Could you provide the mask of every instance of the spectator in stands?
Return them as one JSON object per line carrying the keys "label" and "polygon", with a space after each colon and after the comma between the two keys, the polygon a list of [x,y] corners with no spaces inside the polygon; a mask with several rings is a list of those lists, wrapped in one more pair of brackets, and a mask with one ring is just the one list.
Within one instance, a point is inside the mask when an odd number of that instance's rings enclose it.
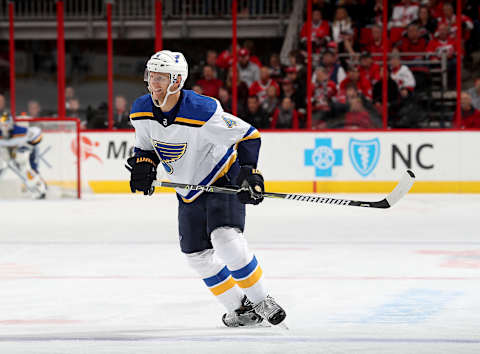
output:
{"label": "spectator in stands", "polygon": [[[351,128],[356,126],[369,128],[375,126],[381,126],[381,123],[375,108],[367,98],[356,88],[355,84],[350,83],[343,92],[336,96],[336,100],[332,106],[333,114],[335,118],[328,122],[328,128],[334,128],[345,127],[346,123]],[[356,101],[358,98],[361,102],[361,105]],[[348,117],[347,121],[347,113],[351,113]]]}
{"label": "spectator in stands", "polygon": [[277,95],[280,95],[280,88],[278,84],[270,77],[270,69],[267,67],[262,67],[260,70],[260,80],[256,81],[250,86],[249,91],[249,96],[256,95],[259,99],[261,105],[265,99],[267,95],[266,90],[271,86],[275,87],[277,91]]}
{"label": "spectator in stands", "polygon": [[[397,109],[397,105],[399,101],[400,97],[399,89],[397,83],[388,74],[387,79],[387,98],[388,116],[390,117],[394,116]],[[380,69],[380,80],[376,82],[373,86],[372,91],[372,101],[376,108],[378,112],[383,112],[383,66]]]}
{"label": "spectator in stands", "polygon": [[352,98],[349,102],[349,111],[345,114],[344,127],[346,129],[372,129],[380,127],[375,123],[369,111],[364,107],[361,97]]}
{"label": "spectator in stands", "polygon": [[449,36],[449,29],[447,23],[440,23],[438,27],[437,33],[435,38],[430,41],[426,49],[426,50],[430,55],[432,59],[436,60],[440,60],[444,53],[447,57],[447,69],[448,81],[449,87],[453,88],[454,87],[456,72],[456,38]]}
{"label": "spectator in stands", "polygon": [[202,93],[203,95],[203,90],[201,86],[197,84],[196,84],[192,86],[192,90],[196,93],[201,95]]}
{"label": "spectator in stands", "polygon": [[[319,52],[326,44],[330,38],[330,27],[328,21],[323,19],[322,13],[320,9],[314,8],[312,12],[311,35],[312,43],[314,47],[314,52]],[[302,44],[305,46],[307,41],[307,23],[305,22],[301,30],[300,36]]]}
{"label": "spectator in stands", "polygon": [[406,65],[402,65],[400,59],[399,55],[394,55],[390,61],[391,71],[391,77],[396,83],[398,85],[400,94],[403,99],[405,99],[412,95],[416,84],[415,79],[410,69]]}
{"label": "spectator in stands", "polygon": [[416,82],[415,78],[410,70],[406,65],[402,65],[398,56],[394,54],[390,62],[391,68],[391,77],[396,83],[399,89],[400,96],[397,102],[394,103],[395,111],[393,115],[389,115],[389,126],[396,128],[418,128],[420,123],[425,117],[425,112],[417,101],[414,90],[416,86]]}
{"label": "spectator in stands", "polygon": [[300,73],[304,70],[303,59],[304,59],[301,53],[297,50],[293,50],[289,52],[288,61],[289,59],[289,67],[294,67],[296,68],[298,73]]}
{"label": "spectator in stands", "polygon": [[219,89],[219,100],[224,111],[230,113],[232,113],[232,103],[231,99],[230,94],[226,88],[222,87],[220,88]]}
{"label": "spectator in stands", "polygon": [[[447,24],[450,29],[450,35],[454,37],[456,36],[457,29],[456,14],[455,16],[453,5],[448,2],[443,3],[443,12],[442,16],[437,19],[439,24]],[[470,31],[474,28],[472,20],[468,16],[461,14],[461,19],[463,31],[462,32],[462,39],[468,39],[470,35]]]}
{"label": "spectator in stands", "polygon": [[375,0],[375,4],[373,8],[373,11],[370,17],[372,20],[373,18],[373,24],[378,26],[382,26],[383,24],[383,0]]}
{"label": "spectator in stands", "polygon": [[[398,42],[397,45],[398,50],[403,53],[425,53],[427,46],[427,42],[424,38],[420,37],[420,33],[417,25],[413,23],[408,25],[407,30],[406,37],[404,36],[401,41]],[[409,60],[423,59],[423,54],[415,54],[417,55],[402,56],[403,60]]]}
{"label": "spectator in stands", "polygon": [[332,4],[332,1],[328,0],[313,0],[313,4],[314,8],[318,9],[322,12],[322,17],[324,20],[331,21],[333,20],[334,10],[334,4]]}
{"label": "spectator in stands", "polygon": [[294,107],[294,102],[288,97],[284,97],[279,107],[276,108],[273,114],[270,129],[298,129],[299,125],[298,124],[298,114]]}
{"label": "spectator in stands", "polygon": [[71,86],[67,86],[65,89],[65,99],[68,100],[73,98],[77,98],[75,96],[75,91],[73,87]]}
{"label": "spectator in stands", "polygon": [[361,76],[358,67],[352,64],[347,71],[347,76],[341,83],[339,87],[340,91],[345,91],[348,84],[354,84],[355,86],[366,98],[371,99],[372,97],[372,87],[370,82],[366,78]]}
{"label": "spectator in stands", "polygon": [[243,81],[249,87],[256,81],[260,79],[260,74],[259,67],[255,64],[249,61],[250,55],[248,50],[244,48],[239,50],[238,74],[239,81]]}
{"label": "spectator in stands", "polygon": [[263,101],[261,105],[262,109],[264,110],[268,117],[272,116],[275,109],[277,107],[279,103],[279,99],[277,93],[277,88],[273,86],[269,86],[266,91],[266,97]]}
{"label": "spectator in stands", "polygon": [[257,96],[249,96],[247,100],[247,110],[244,116],[243,115],[243,120],[250,124],[258,129],[267,129],[270,125],[269,117],[267,115],[260,106]]}
{"label": "spectator in stands", "polygon": [[444,0],[427,0],[427,4],[431,16],[436,19],[440,18],[443,14],[443,6]]}
{"label": "spectator in stands", "polygon": [[440,59],[442,53],[446,53],[448,59],[455,59],[456,38],[449,36],[449,30],[448,25],[444,23],[440,23],[437,33],[436,37],[430,41],[427,47],[427,52],[431,53],[432,56],[434,56],[434,59]]}
{"label": "spectator in stands", "polygon": [[80,124],[82,129],[86,129],[86,118],[82,113],[80,110],[80,103],[78,99],[76,98],[69,98],[66,104],[67,108],[66,109],[66,115],[69,117],[79,118],[80,120]]}
{"label": "spectator in stands", "polygon": [[423,38],[428,41],[433,37],[437,29],[438,24],[436,19],[430,15],[428,7],[424,5],[419,7],[418,18],[411,23],[416,24],[419,30],[419,36]]}
{"label": "spectator in stands", "polygon": [[[461,92],[461,119],[460,128],[480,128],[480,111],[474,108],[472,104],[472,99],[470,95],[466,92]],[[456,113],[454,117],[454,122],[456,122]]]}
{"label": "spectator in stands", "polygon": [[65,106],[66,110],[67,110],[71,109],[69,105],[70,105],[72,99],[76,99],[75,92],[74,88],[71,86],[67,86],[65,89],[65,102],[66,102]]}
{"label": "spectator in stands", "polygon": [[389,28],[397,27],[404,28],[413,21],[417,19],[418,13],[419,8],[417,3],[415,3],[410,0],[402,0],[399,4],[395,5],[393,9],[392,19],[389,24]]}
{"label": "spectator in stands", "polygon": [[306,89],[305,80],[299,77],[298,70],[294,67],[289,67],[285,70],[287,75],[286,77],[292,84],[295,92],[295,96],[296,96],[293,100],[297,109],[300,110],[304,109],[306,106],[306,99],[305,101],[306,93]]}
{"label": "spectator in stands", "polygon": [[251,40],[246,40],[244,43],[243,48],[245,48],[249,53],[249,61],[256,65],[260,68],[263,66],[259,58],[255,55],[254,56],[255,50],[255,45],[253,41]]}
{"label": "spectator in stands", "polygon": [[349,54],[350,56],[351,57],[355,55],[355,52],[359,52],[359,48],[356,42],[355,43],[355,38],[353,29],[346,29],[341,32],[341,34],[342,40],[338,43],[337,44],[337,54]]}
{"label": "spectator in stands", "polygon": [[5,96],[2,94],[0,94],[0,114],[7,110]]}
{"label": "spectator in stands", "polygon": [[316,68],[313,85],[315,85],[312,100],[312,129],[322,129],[326,127],[326,122],[331,114],[331,106],[333,97],[335,97],[337,90],[336,84],[331,80],[325,67],[321,66]]}
{"label": "spectator in stands", "polygon": [[215,50],[209,49],[206,53],[205,59],[201,61],[196,65],[192,69],[190,73],[194,83],[200,80],[203,74],[203,70],[205,65],[209,65],[213,71],[213,78],[223,80],[225,76],[224,70],[217,65],[217,58],[218,56]]}
{"label": "spectator in stands", "polygon": [[280,56],[276,53],[275,53],[270,56],[269,61],[270,74],[271,78],[277,81],[277,80],[281,80],[284,76],[284,68],[282,65],[280,60]]}
{"label": "spectator in stands", "polygon": [[474,87],[470,88],[467,92],[470,96],[472,101],[472,105],[473,105],[475,109],[479,109],[480,111],[480,77],[477,77],[474,83]]}
{"label": "spectator in stands", "polygon": [[370,53],[368,52],[363,52],[360,57],[360,61],[359,72],[361,77],[365,80],[371,83],[372,86],[381,79],[380,74],[380,65],[374,62]]}
{"label": "spectator in stands", "polygon": [[116,129],[131,129],[132,127],[129,117],[129,112],[130,110],[128,106],[126,98],[122,95],[115,96],[114,108],[113,127]]}
{"label": "spectator in stands", "polygon": [[41,113],[42,109],[40,103],[36,100],[29,100],[27,104],[27,113],[30,118],[37,118],[41,116]]}
{"label": "spectator in stands", "polygon": [[297,103],[297,94],[295,91],[292,80],[285,78],[282,82],[282,93],[280,97],[280,101],[281,100],[285,97],[289,97],[291,98],[293,102]]}
{"label": "spectator in stands", "polygon": [[336,61],[336,57],[333,51],[327,49],[322,57],[322,64],[326,69],[329,75],[329,79],[333,81],[338,87],[345,78],[346,74],[342,66]]}
{"label": "spectator in stands", "polygon": [[[219,54],[215,62],[215,66],[220,68],[221,69],[226,70],[230,67],[231,67],[233,60],[232,48],[230,45],[230,47]],[[237,46],[237,54],[239,48]]]}
{"label": "spectator in stands", "polygon": [[214,69],[209,65],[205,65],[203,68],[203,78],[197,81],[195,85],[199,85],[202,89],[204,95],[211,97],[218,98],[218,92],[219,88],[223,86],[222,82],[214,77]]}
{"label": "spectator in stands", "polygon": [[371,38],[367,43],[365,46],[365,50],[368,52],[372,54],[373,59],[377,62],[381,62],[382,61],[383,49],[382,30],[382,26],[380,25],[373,25],[372,27]]}
{"label": "spectator in stands", "polygon": [[345,32],[354,30],[352,21],[344,7],[340,7],[336,9],[334,20],[332,24],[332,37],[334,41],[338,43],[344,40],[343,36]]}
{"label": "spectator in stands", "polygon": [[90,106],[87,107],[87,129],[107,129],[108,127],[107,116],[108,118],[108,106],[107,102],[101,102],[97,108],[98,109],[94,109]]}
{"label": "spectator in stands", "polygon": [[[248,95],[248,87],[246,83],[242,81],[237,77],[237,100],[239,107],[241,104],[243,111],[246,111],[246,103]],[[225,86],[231,95],[232,95],[233,89],[232,82],[233,84],[233,70],[231,66],[228,71],[227,78],[225,84]]]}
{"label": "spectator in stands", "polygon": [[208,65],[213,69],[215,78],[222,80],[224,78],[222,77],[223,73],[222,70],[218,67],[216,65],[217,57],[218,55],[216,50],[211,49],[207,51],[205,61],[206,65]]}

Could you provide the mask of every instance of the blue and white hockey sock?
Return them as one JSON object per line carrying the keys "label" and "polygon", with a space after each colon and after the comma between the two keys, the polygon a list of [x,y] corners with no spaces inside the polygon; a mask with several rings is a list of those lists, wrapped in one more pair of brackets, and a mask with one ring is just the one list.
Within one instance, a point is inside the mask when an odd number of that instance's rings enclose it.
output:
{"label": "blue and white hockey sock", "polygon": [[237,284],[251,301],[255,304],[265,299],[268,294],[264,286],[262,270],[256,258],[249,249],[247,242],[242,233],[236,229],[228,227],[222,227],[214,230],[211,235],[212,244],[218,257],[225,263],[230,271],[233,278]]}
{"label": "blue and white hockey sock", "polygon": [[228,269],[215,254],[214,250],[211,249],[186,255],[189,265],[198,272],[209,289],[224,306],[230,312],[240,307],[244,295],[233,279],[229,270]]}

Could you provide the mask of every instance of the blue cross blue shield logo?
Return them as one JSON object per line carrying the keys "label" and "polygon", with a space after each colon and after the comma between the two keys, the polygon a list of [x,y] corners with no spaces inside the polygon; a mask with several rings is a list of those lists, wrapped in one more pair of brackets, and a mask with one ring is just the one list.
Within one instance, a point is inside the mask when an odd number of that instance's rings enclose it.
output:
{"label": "blue cross blue shield logo", "polygon": [[332,148],[332,138],[316,138],[315,141],[315,149],[305,149],[305,166],[315,166],[315,177],[332,177],[332,170],[333,166],[342,166],[343,153],[342,149],[336,149]]}
{"label": "blue cross blue shield logo", "polygon": [[373,139],[369,140],[362,140],[351,138],[349,141],[349,156],[352,163],[355,169],[361,176],[365,177],[369,175],[375,168],[378,162],[380,154],[380,143],[378,138]]}

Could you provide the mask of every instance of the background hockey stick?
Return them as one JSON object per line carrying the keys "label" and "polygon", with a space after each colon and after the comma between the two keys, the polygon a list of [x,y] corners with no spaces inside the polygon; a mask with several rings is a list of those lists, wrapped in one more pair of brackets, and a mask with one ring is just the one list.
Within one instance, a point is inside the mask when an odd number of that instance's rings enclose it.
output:
{"label": "background hockey stick", "polygon": [[12,161],[7,162],[7,166],[12,172],[18,176],[25,186],[30,192],[34,194],[36,193],[41,194],[41,192],[37,187],[33,186],[29,186],[27,179],[27,177],[23,175],[23,174],[15,165]]}
{"label": "background hockey stick", "polygon": [[[264,192],[263,196],[267,198],[288,199],[316,203],[363,207],[378,208],[389,208],[399,201],[411,188],[415,180],[415,175],[411,170],[407,170],[393,191],[380,201],[362,201],[346,199],[340,199],[317,196],[313,196],[297,194],[288,194],[268,192]],[[156,180],[152,185],[158,187],[163,187],[178,188],[188,190],[197,190],[214,193],[235,194],[243,189],[228,187],[221,187],[201,185],[195,185],[169,182]]]}

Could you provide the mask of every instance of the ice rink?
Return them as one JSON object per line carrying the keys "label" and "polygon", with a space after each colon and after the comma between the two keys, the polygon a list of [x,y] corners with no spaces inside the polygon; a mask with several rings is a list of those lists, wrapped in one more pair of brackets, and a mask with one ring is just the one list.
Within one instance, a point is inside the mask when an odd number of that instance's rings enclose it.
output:
{"label": "ice rink", "polygon": [[[248,207],[246,236],[262,267],[272,296],[286,308],[288,331],[277,328],[232,329],[224,327],[220,319],[224,310],[190,268],[179,250],[177,238],[176,199],[172,193],[151,196],[121,195],[85,196],[85,200],[31,201],[0,201],[0,353],[360,353],[480,353],[480,195],[431,195],[409,194],[389,211],[325,205],[313,205],[287,200],[267,200],[260,206]],[[349,195],[354,199],[377,200],[381,195]]]}

